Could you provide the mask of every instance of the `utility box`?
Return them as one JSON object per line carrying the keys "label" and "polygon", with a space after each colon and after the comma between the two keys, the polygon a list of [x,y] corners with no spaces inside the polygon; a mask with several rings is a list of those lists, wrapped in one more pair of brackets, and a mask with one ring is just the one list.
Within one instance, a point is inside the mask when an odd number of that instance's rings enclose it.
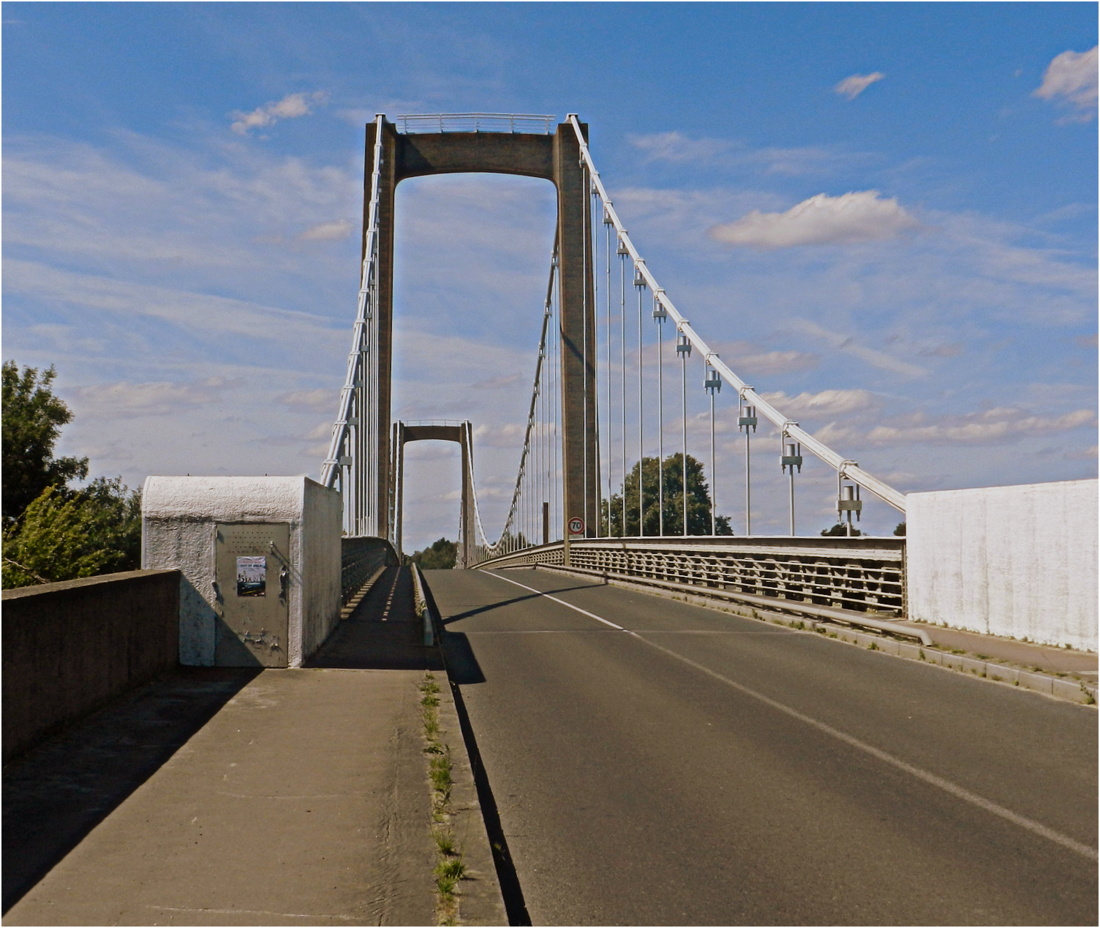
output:
{"label": "utility box", "polygon": [[181,570],[179,641],[180,664],[194,666],[298,667],[320,646],[339,622],[342,512],[340,493],[305,477],[183,477],[151,476],[145,482],[142,499],[143,521],[142,566],[149,569],[169,568]]}

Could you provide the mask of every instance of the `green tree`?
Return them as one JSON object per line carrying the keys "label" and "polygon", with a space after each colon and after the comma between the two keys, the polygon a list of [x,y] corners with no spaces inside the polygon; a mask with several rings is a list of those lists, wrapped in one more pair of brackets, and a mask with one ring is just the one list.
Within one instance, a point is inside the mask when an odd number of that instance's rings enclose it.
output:
{"label": "green tree", "polygon": [[54,446],[59,436],[61,427],[71,421],[72,414],[67,405],[53,394],[51,386],[57,374],[53,366],[41,373],[35,368],[25,368],[21,373],[14,360],[2,364],[2,460],[3,476],[2,499],[2,521],[7,528],[49,487],[63,487],[69,480],[86,478],[88,471],[88,458],[54,457]]}
{"label": "green tree", "polygon": [[[644,535],[659,535],[661,526],[659,475],[663,482],[664,533],[669,536],[683,534],[683,509],[684,459],[681,452],[667,456],[661,468],[656,457],[643,457],[641,464]],[[639,535],[638,463],[627,475],[622,490],[603,503],[602,534],[618,537]],[[703,465],[690,454],[686,457],[687,470],[687,535],[711,535],[712,531],[710,490],[704,476]],[[728,516],[718,515],[715,520],[717,535],[733,535]],[[623,505],[624,495],[626,504],[625,533],[623,523]]]}
{"label": "green tree", "polygon": [[457,544],[444,538],[440,538],[430,546],[413,554],[408,560],[416,564],[423,570],[440,569],[454,569],[457,558]]}
{"label": "green tree", "polygon": [[129,492],[119,479],[99,477],[80,491],[71,491],[55,486],[47,487],[26,509],[18,521],[4,530],[3,587],[8,588],[134,569],[140,566],[141,530],[141,509],[140,492]]}
{"label": "green tree", "polygon": [[[831,537],[848,536],[848,525],[844,522],[838,522],[829,528],[821,531],[820,534],[826,537]],[[853,526],[850,535],[853,537],[864,535],[861,531]]]}

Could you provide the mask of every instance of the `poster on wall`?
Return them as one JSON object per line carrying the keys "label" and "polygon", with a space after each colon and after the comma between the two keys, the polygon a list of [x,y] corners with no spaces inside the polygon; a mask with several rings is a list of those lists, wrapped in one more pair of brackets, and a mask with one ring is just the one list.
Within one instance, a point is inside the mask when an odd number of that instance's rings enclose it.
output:
{"label": "poster on wall", "polygon": [[263,597],[266,593],[266,556],[237,556],[237,596],[242,597]]}

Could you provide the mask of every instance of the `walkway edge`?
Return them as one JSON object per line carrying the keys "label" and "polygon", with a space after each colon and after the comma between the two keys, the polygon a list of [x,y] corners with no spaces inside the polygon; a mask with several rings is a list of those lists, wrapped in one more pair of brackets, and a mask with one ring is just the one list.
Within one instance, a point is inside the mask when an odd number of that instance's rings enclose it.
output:
{"label": "walkway edge", "polygon": [[[441,730],[449,749],[452,764],[451,817],[453,830],[461,849],[466,872],[459,889],[459,923],[466,925],[509,925],[508,918],[474,774],[453,693],[454,685],[447,670],[448,685],[439,689],[439,718]],[[421,577],[424,592],[425,622],[438,629],[438,617],[426,581]],[[436,634],[433,646],[442,654],[440,636]]]}

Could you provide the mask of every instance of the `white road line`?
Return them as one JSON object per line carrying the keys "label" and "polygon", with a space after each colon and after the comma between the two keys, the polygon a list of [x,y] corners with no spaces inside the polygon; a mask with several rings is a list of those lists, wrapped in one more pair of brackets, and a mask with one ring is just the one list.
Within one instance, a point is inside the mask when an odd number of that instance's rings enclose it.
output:
{"label": "white road line", "polygon": [[484,571],[490,575],[543,596],[557,603],[611,627],[626,632],[637,640],[750,697],[811,727],[906,773],[955,797],[1053,842],[1092,861],[1100,859],[1097,849],[1076,840],[1027,817],[1023,816],[932,773],[924,770],[829,725],[733,680],[709,668],[597,615],[558,598],[490,571]]}
{"label": "white road line", "polygon": [[620,631],[628,631],[621,626],[551,595],[491,571],[484,571],[490,575],[537,594],[586,616]]}

